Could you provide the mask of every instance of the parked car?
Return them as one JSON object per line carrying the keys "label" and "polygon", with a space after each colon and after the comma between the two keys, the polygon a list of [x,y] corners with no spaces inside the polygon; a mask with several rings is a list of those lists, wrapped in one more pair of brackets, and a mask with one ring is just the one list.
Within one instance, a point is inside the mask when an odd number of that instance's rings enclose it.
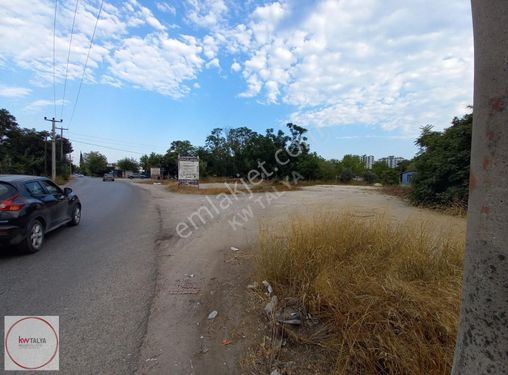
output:
{"label": "parked car", "polygon": [[79,225],[81,218],[81,202],[69,186],[62,189],[55,184],[48,178],[42,177],[18,175],[0,175],[0,246],[13,245],[26,252],[33,253],[41,250],[44,240],[45,234],[66,224],[72,226]]}
{"label": "parked car", "polygon": [[103,181],[114,181],[114,177],[112,173],[105,173],[103,177]]}
{"label": "parked car", "polygon": [[143,179],[148,178],[144,175],[139,173],[134,173],[130,175],[127,177],[130,179],[138,178],[139,179]]}

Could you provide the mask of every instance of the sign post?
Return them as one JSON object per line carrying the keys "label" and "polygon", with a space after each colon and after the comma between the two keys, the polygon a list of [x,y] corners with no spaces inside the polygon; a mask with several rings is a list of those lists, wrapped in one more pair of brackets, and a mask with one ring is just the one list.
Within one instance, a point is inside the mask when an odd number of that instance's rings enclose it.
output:
{"label": "sign post", "polygon": [[199,187],[199,157],[189,156],[178,156],[178,185],[193,185]]}

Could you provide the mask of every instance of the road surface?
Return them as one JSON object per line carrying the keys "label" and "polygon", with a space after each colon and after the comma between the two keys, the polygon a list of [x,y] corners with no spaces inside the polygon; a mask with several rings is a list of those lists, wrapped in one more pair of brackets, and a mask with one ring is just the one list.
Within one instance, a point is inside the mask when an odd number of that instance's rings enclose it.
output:
{"label": "road surface", "polygon": [[32,255],[19,255],[13,252],[0,254],[0,308],[2,347],[0,355],[0,372],[3,371],[3,315],[58,315],[60,320],[61,349],[60,354],[60,369],[62,373],[126,374],[136,372],[139,352],[146,329],[150,305],[155,292],[156,268],[156,255],[155,244],[159,227],[159,217],[152,204],[147,193],[130,183],[121,181],[104,182],[100,179],[84,177],[75,179],[70,185],[80,198],[83,206],[82,223],[74,228],[65,227],[47,235],[43,250]]}

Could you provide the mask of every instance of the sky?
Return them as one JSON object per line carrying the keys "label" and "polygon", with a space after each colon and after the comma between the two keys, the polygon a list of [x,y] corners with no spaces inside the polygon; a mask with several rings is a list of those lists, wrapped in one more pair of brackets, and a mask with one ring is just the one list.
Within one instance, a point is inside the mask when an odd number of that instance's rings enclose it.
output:
{"label": "sky", "polygon": [[245,126],[262,133],[268,128],[285,129],[285,123],[292,122],[308,128],[311,149],[326,158],[341,158],[345,154],[373,155],[377,158],[393,155],[411,158],[417,151],[414,141],[423,125],[431,124],[438,130],[448,127],[453,117],[465,114],[472,103],[473,79],[473,46],[470,2],[463,0],[294,0],[268,1],[192,0],[170,1],[136,0],[59,0],[0,0],[0,107],[9,110],[23,127],[49,131],[51,125],[44,117],[63,119],[64,133],[73,143],[75,162],[80,152],[100,151],[112,162],[124,157],[137,157],[152,152],[165,153],[173,140],[189,140],[195,145],[203,145],[211,129]]}

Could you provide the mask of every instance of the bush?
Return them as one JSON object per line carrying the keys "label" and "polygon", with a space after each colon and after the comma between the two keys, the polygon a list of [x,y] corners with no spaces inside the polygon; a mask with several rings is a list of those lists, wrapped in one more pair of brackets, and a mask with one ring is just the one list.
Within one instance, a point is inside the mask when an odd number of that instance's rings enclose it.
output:
{"label": "bush", "polygon": [[456,118],[452,121],[452,126],[441,132],[433,131],[431,126],[424,127],[416,143],[422,148],[422,153],[414,159],[417,174],[413,182],[412,200],[417,204],[444,205],[460,205],[467,208],[469,184],[470,154],[473,115],[469,114],[460,119]]}
{"label": "bush", "polygon": [[363,175],[364,181],[370,184],[376,183],[378,181],[378,177],[374,172],[370,171],[365,171]]}
{"label": "bush", "polygon": [[341,173],[339,178],[341,182],[345,182],[346,183],[351,181],[354,177],[354,175],[351,169],[352,168],[344,168],[342,172]]}
{"label": "bush", "polygon": [[329,334],[318,338],[310,333],[306,340],[334,353],[329,359],[328,366],[336,366],[336,374],[450,374],[457,328],[462,277],[464,238],[462,231],[439,231],[422,222],[406,221],[402,224],[390,222],[380,215],[371,219],[361,219],[349,214],[304,218],[297,218],[277,233],[267,230],[261,232],[257,269],[259,280],[270,280],[280,300],[285,297],[297,297],[314,317],[318,317]]}

